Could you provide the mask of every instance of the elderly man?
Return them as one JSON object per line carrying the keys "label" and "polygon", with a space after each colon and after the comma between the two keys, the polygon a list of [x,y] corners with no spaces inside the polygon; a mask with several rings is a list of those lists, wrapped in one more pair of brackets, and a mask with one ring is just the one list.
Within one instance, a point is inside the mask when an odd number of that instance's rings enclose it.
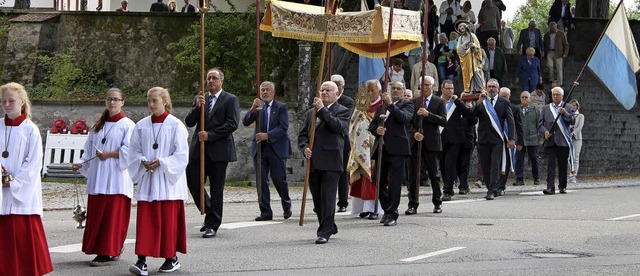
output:
{"label": "elderly man", "polygon": [[[516,148],[511,148],[506,149],[507,151],[506,158],[507,156],[506,164],[506,168],[505,173],[500,175],[500,181],[499,185],[498,190],[499,195],[504,195],[506,188],[506,183],[511,171],[515,169],[515,156],[517,147],[521,147],[524,145],[523,136],[522,122],[520,113],[518,109],[518,106],[510,103],[510,107],[513,115],[515,125],[516,139]],[[506,87],[501,87],[499,94],[500,97],[510,101],[511,92],[510,89]],[[515,130],[514,129],[505,127],[504,132],[508,135]]]}
{"label": "elderly man", "polygon": [[534,185],[540,185],[539,176],[538,141],[538,135],[537,126],[540,116],[539,108],[530,104],[530,93],[524,90],[520,95],[520,100],[521,104],[518,108],[517,113],[521,116],[522,124],[522,137],[523,145],[517,145],[516,150],[516,161],[515,165],[516,179],[515,186],[524,185],[524,169],[525,153],[528,153],[529,158],[529,162],[532,168],[532,175],[534,179]]}
{"label": "elderly man", "polygon": [[[571,140],[569,127],[574,124],[575,120],[573,113],[574,108],[571,104],[567,104],[562,107],[564,102],[563,99],[564,92],[562,88],[555,86],[552,90],[552,102],[544,107],[541,111],[540,120],[538,124],[538,132],[545,138],[544,147],[548,167],[547,170],[547,188],[542,192],[547,195],[555,194],[555,182],[556,164],[558,168],[558,184],[559,192],[563,194],[566,193],[567,183],[567,162],[573,164],[573,145]],[[560,117],[555,121],[558,116]]]}
{"label": "elderly man", "polygon": [[[224,74],[220,69],[210,69],[206,75],[208,91],[197,96],[191,109],[185,118],[186,127],[196,127],[198,134],[194,135],[190,144],[189,161],[186,170],[188,187],[197,207],[200,208],[200,141],[204,141],[205,147],[205,173],[209,179],[211,197],[205,190],[205,219],[200,231],[204,233],[202,238],[211,238],[215,236],[222,222],[223,208],[223,194],[228,162],[233,162],[237,160],[234,140],[232,134],[238,127],[239,119],[239,102],[236,96],[223,90]],[[201,108],[205,108],[205,120],[204,131],[200,131],[200,124]]]}
{"label": "elderly man", "polygon": [[[559,30],[556,22],[549,22],[549,31],[544,36],[544,46],[546,50],[546,64],[549,71],[549,80],[557,80],[559,85],[563,86],[563,60],[567,57],[569,50],[569,45],[566,37],[563,31]],[[554,69],[556,74],[554,74]]]}
{"label": "elderly man", "polygon": [[507,71],[506,59],[501,49],[496,47],[496,40],[492,37],[487,40],[487,46],[484,50],[486,54],[487,58],[487,67],[489,74],[490,78],[494,78],[500,83],[502,83],[502,79],[504,75]]}
{"label": "elderly man", "polygon": [[339,233],[335,221],[336,196],[339,178],[343,170],[343,162],[344,134],[349,122],[349,109],[337,103],[338,86],[333,82],[327,81],[321,84],[320,97],[315,97],[313,103],[317,113],[315,129],[314,144],[310,145],[313,119],[312,114],[313,110],[307,111],[306,118],[298,137],[298,145],[311,167],[311,172],[309,182],[314,205],[314,211],[318,217],[319,225],[317,232],[316,244],[323,244],[327,243],[331,235]]}
{"label": "elderly man", "polygon": [[[425,56],[421,56],[420,62],[417,63],[412,67],[410,83],[410,87],[409,88],[413,91],[420,91],[420,81],[419,81],[422,76],[422,71],[423,65],[422,61]],[[435,89],[438,89],[438,70],[435,65],[427,60],[425,67],[425,76],[430,76],[435,79]],[[428,49],[427,52],[428,55]]]}
{"label": "elderly man", "polygon": [[487,83],[486,92],[481,93],[479,103],[473,110],[473,116],[478,118],[479,122],[478,127],[478,154],[482,163],[483,177],[487,187],[487,194],[485,198],[492,201],[496,196],[500,196],[499,189],[499,176],[501,172],[505,173],[506,165],[506,154],[505,143],[509,149],[515,147],[516,131],[511,131],[505,136],[504,128],[515,129],[515,124],[509,101],[503,98],[498,96],[499,83],[494,79],[490,79]]}
{"label": "elderly man", "polygon": [[[440,183],[437,177],[438,159],[442,151],[440,128],[446,126],[446,110],[444,101],[440,97],[433,95],[433,86],[435,82],[434,77],[426,76],[422,79],[423,93],[421,96],[415,97],[412,101],[417,111],[414,113],[409,132],[412,144],[412,153],[409,164],[411,164],[409,177],[408,194],[409,201],[408,208],[404,213],[408,215],[416,214],[419,203],[418,197],[419,191],[416,186],[417,171],[423,164],[427,169],[428,175],[431,182],[432,192],[432,202],[434,206],[434,213],[442,213],[441,204],[442,204]],[[420,155],[420,159],[418,159],[418,143],[422,144]]]}
{"label": "elderly man", "polygon": [[501,46],[504,53],[505,54],[511,54],[512,52],[515,41],[515,36],[513,32],[513,29],[509,26],[507,24],[505,20],[501,20]]}
{"label": "elderly man", "polygon": [[528,28],[521,30],[518,41],[516,45],[517,51],[523,55],[527,54],[526,53],[526,49],[530,47],[534,48],[536,57],[541,60],[542,57],[544,57],[544,44],[543,44],[541,31],[537,27],[537,22],[533,19],[529,21]]}
{"label": "elderly man", "polygon": [[[338,195],[337,212],[346,212],[348,204],[349,186],[348,178],[347,165],[351,148],[350,144],[349,137],[348,129],[345,129],[344,138],[343,160],[344,160],[343,168],[338,185]],[[350,97],[343,94],[345,86],[345,79],[340,75],[336,74],[331,76],[331,80],[337,85],[338,89],[337,98],[337,102],[342,105],[349,109],[349,119],[354,111],[354,100]]]}
{"label": "elderly man", "polygon": [[446,104],[446,125],[442,130],[441,137],[443,149],[443,157],[440,163],[440,167],[443,174],[444,187],[443,192],[442,201],[450,201],[454,194],[454,182],[458,177],[460,181],[459,190],[459,194],[465,194],[469,192],[468,179],[468,162],[464,162],[469,159],[471,151],[465,150],[466,137],[465,128],[467,123],[467,119],[471,114],[471,110],[466,107],[465,103],[458,99],[454,92],[454,84],[449,80],[445,80],[441,88],[442,94],[442,98]]}
{"label": "elderly man", "polygon": [[[382,94],[383,105],[378,107],[370,124],[368,129],[376,138],[373,149],[376,150],[371,157],[381,164],[381,170],[375,172],[377,180],[379,178],[378,192],[380,203],[384,211],[384,215],[380,222],[387,226],[395,226],[399,215],[398,210],[401,194],[401,184],[404,178],[405,166],[405,158],[410,155],[410,149],[406,126],[411,120],[414,110],[414,104],[410,101],[403,100],[404,84],[400,82],[392,82],[391,98],[387,93]],[[378,149],[379,143],[382,143],[382,153]]]}
{"label": "elderly man", "polygon": [[411,100],[413,98],[413,94],[412,90],[408,89],[405,89],[405,90],[404,94],[403,99],[407,100]]}
{"label": "elderly man", "polygon": [[[260,98],[254,99],[251,109],[245,115],[242,122],[244,126],[248,126],[254,123],[258,117],[258,113],[262,111],[259,132],[257,128],[254,133],[250,153],[254,160],[254,167],[257,171],[257,162],[261,162],[261,179],[256,179],[257,189],[261,189],[261,196],[259,204],[260,214],[255,220],[260,221],[272,220],[273,214],[270,204],[270,193],[268,183],[268,178],[269,174],[280,197],[283,210],[283,216],[286,220],[292,215],[291,208],[291,204],[286,177],[286,159],[292,154],[288,131],[289,122],[288,107],[286,104],[275,100],[275,86],[273,82],[265,81],[260,86]],[[257,160],[258,143],[260,143],[261,159]]]}

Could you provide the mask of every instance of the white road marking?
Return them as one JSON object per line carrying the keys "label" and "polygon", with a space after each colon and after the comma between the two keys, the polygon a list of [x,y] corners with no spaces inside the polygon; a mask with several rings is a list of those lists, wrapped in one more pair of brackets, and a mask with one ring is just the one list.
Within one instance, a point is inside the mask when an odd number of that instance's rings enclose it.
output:
{"label": "white road marking", "polygon": [[634,215],[622,216],[624,217],[619,217],[608,219],[606,220],[610,221],[614,221],[623,220],[629,218],[637,217],[640,216],[640,214],[632,214]]}
{"label": "white road marking", "polygon": [[439,255],[444,254],[463,249],[467,248],[465,247],[454,247],[450,248],[433,252],[417,256],[400,260],[400,261],[405,262],[410,262],[436,256]]}
{"label": "white road marking", "polygon": [[281,223],[283,222],[273,221],[251,221],[249,222],[244,222],[226,223],[221,225],[219,229],[235,229],[247,227],[260,226],[266,225],[277,224]]}
{"label": "white road marking", "polygon": [[442,203],[444,204],[452,204],[465,203],[481,201],[485,201],[487,200],[483,198],[481,199],[472,199],[462,200],[458,200],[446,201]]}
{"label": "white road marking", "polygon": [[[520,195],[546,195],[541,191],[535,191],[531,192],[522,192],[518,194]],[[574,191],[572,190],[566,190],[567,193],[571,193]],[[560,192],[556,191],[555,195],[560,194],[558,193]]]}
{"label": "white road marking", "polygon": [[359,214],[351,214],[351,212],[349,211],[347,212],[343,212],[335,213],[335,216],[355,216]]}
{"label": "white road marking", "polygon": [[[82,250],[82,243],[75,243],[77,244],[72,244],[68,245],[60,246],[49,248],[50,253],[69,253],[78,252]],[[135,243],[135,239],[126,239],[124,243],[127,244]]]}

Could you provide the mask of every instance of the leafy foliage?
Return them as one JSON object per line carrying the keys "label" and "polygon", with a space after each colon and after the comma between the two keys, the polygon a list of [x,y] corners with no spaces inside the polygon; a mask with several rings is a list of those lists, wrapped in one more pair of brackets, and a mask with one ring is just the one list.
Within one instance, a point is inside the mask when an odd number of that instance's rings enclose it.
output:
{"label": "leafy foliage", "polygon": [[69,48],[63,53],[57,53],[52,56],[45,55],[38,57],[39,64],[45,69],[44,80],[33,89],[33,99],[61,100],[87,100],[100,99],[102,95],[113,83],[113,79],[110,61],[104,57],[97,56],[81,59],[77,59],[76,48]]}
{"label": "leafy foliage", "polygon": [[[205,70],[212,68],[220,68],[225,74],[224,89],[240,96],[248,96],[255,95],[256,39],[255,4],[243,13],[238,12],[224,13],[219,11],[207,14],[204,19],[205,25]],[[297,44],[295,40],[275,38],[266,32],[261,32],[261,79],[273,81],[278,86],[292,70],[297,69]],[[191,34],[180,41],[169,45],[169,49],[175,52],[176,69],[178,73],[179,88],[184,86],[184,90],[175,92],[193,95],[195,91],[199,91],[200,71],[200,21],[191,25]],[[283,91],[277,87],[276,91]]]}

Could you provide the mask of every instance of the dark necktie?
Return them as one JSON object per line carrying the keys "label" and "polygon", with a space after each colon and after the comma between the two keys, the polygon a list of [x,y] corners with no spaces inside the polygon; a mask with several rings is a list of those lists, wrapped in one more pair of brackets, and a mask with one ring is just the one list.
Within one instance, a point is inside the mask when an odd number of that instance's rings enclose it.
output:
{"label": "dark necktie", "polygon": [[494,104],[494,98],[490,98],[490,102],[493,107]]}
{"label": "dark necktie", "polygon": [[269,105],[267,104],[265,104],[263,110],[262,121],[263,119],[262,127],[263,125],[263,131],[266,132],[268,131],[269,123]]}

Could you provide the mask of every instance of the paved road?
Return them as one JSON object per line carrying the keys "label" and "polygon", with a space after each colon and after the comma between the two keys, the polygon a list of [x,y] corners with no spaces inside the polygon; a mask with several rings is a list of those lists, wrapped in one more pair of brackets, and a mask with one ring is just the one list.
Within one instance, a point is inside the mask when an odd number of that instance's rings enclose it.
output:
{"label": "paved road", "polygon": [[[534,188],[512,190],[505,196],[493,201],[484,201],[480,192],[458,198],[444,205],[442,214],[430,214],[431,204],[423,204],[415,216],[401,216],[396,227],[385,227],[377,222],[360,219],[352,215],[337,215],[338,233],[325,245],[314,245],[317,221],[312,212],[312,202],[308,201],[305,226],[298,226],[297,211],[289,221],[279,217],[268,223],[251,226],[252,219],[257,215],[256,203],[227,203],[225,209],[223,227],[214,239],[202,239],[197,231],[203,219],[191,204],[187,208],[188,254],[178,256],[183,268],[174,274],[207,275],[219,274],[270,275],[489,275],[637,275],[640,270],[640,206],[637,198],[640,193],[640,181],[628,179],[618,183],[609,181],[591,185],[589,189],[572,189],[565,195],[544,196]],[[75,229],[69,210],[45,211],[44,224],[54,264],[54,275],[128,275],[128,267],[135,259],[133,242],[126,245],[122,259],[110,266],[97,268],[89,267],[87,262],[93,258],[78,251],[83,231]],[[150,274],[155,275],[163,259],[148,259]],[[132,220],[128,238],[135,239],[135,219]],[[282,212],[277,203],[272,202],[275,214]],[[300,200],[294,202],[294,210],[300,210]],[[430,202],[430,196],[422,196],[421,202]],[[135,218],[136,207],[132,209],[132,218]],[[403,212],[406,205],[406,198],[401,206]]]}

